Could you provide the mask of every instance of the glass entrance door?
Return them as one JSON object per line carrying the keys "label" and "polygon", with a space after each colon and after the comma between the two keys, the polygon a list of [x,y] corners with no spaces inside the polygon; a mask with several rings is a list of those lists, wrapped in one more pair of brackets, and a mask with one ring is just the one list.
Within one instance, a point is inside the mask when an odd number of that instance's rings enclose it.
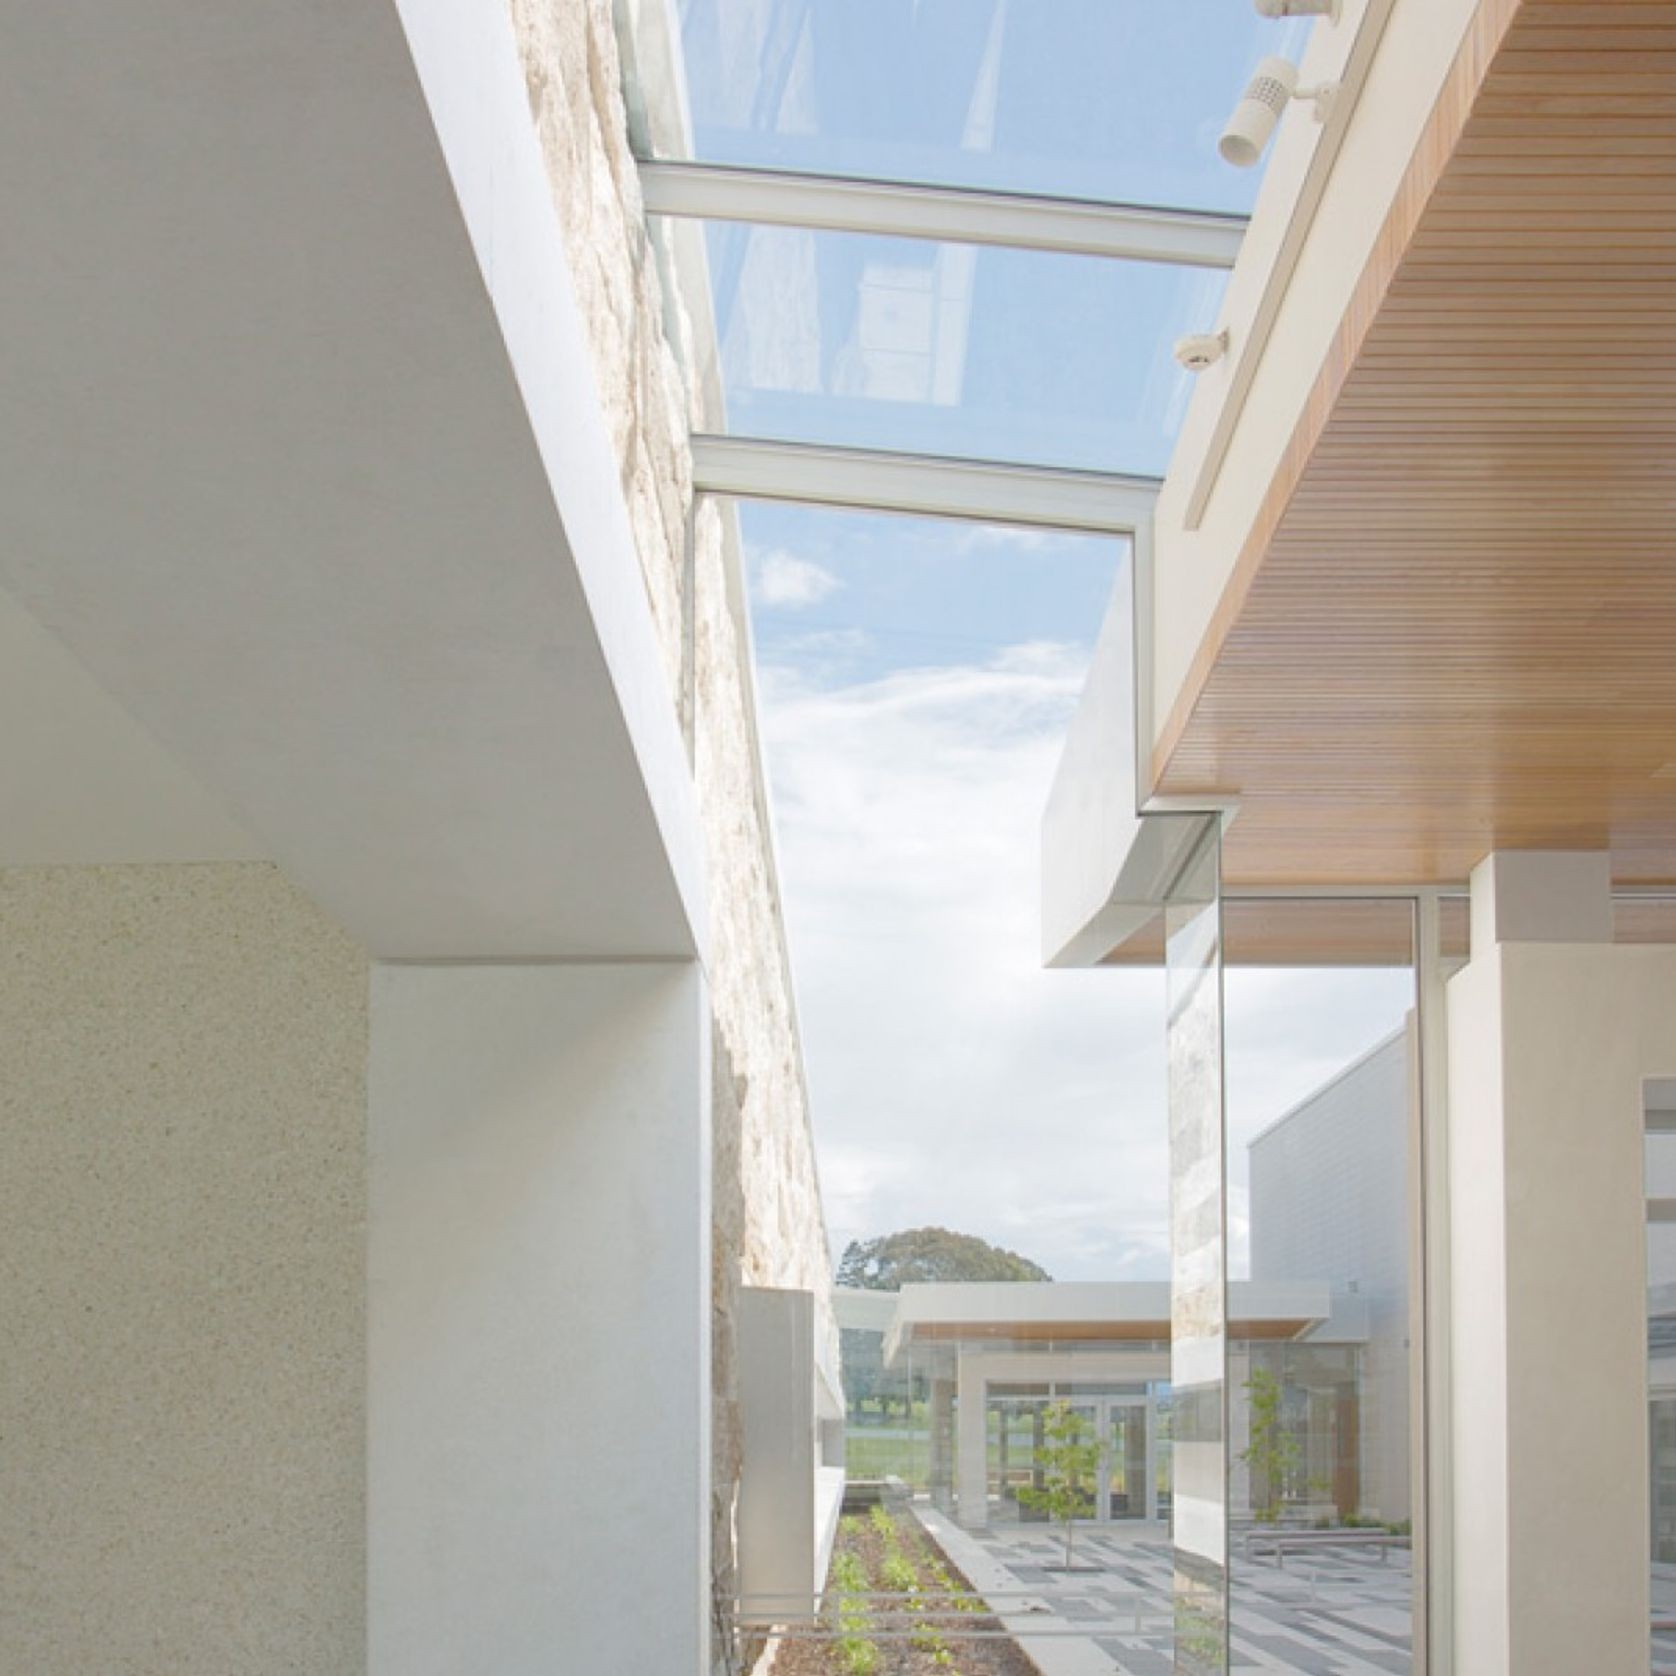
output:
{"label": "glass entrance door", "polygon": [[1107,1405],[1105,1464],[1105,1484],[1101,1502],[1106,1517],[1112,1521],[1148,1519],[1155,1516],[1149,1499],[1149,1441],[1145,1398],[1128,1401],[1113,1399]]}
{"label": "glass entrance door", "polygon": [[1079,1517],[1098,1524],[1166,1518],[1169,1510],[1169,1445],[1167,1415],[1160,1420],[1149,1393],[1140,1391],[1080,1396],[1019,1396],[1008,1394],[988,1399],[988,1488],[992,1519],[1002,1523],[1048,1521],[1040,1499],[1046,1483],[1044,1464],[1051,1410],[1063,1403],[1082,1421],[1082,1438],[1097,1450],[1097,1466],[1089,1473],[1084,1495],[1086,1508]]}

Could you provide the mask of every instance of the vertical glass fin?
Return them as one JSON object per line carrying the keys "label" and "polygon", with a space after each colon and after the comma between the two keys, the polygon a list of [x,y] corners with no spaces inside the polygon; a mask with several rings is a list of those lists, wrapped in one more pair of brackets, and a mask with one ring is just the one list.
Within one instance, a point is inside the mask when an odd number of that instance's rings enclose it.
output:
{"label": "vertical glass fin", "polygon": [[1173,1512],[1175,1669],[1186,1676],[1220,1676],[1229,1669],[1226,1238],[1220,829],[1213,824],[1188,863],[1165,907],[1170,1185],[1174,1507]]}

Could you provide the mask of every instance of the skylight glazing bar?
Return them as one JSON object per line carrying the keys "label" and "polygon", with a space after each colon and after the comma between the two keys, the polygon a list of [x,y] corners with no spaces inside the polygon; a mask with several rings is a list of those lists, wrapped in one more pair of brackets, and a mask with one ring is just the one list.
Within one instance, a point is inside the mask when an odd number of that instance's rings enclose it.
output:
{"label": "skylight glazing bar", "polygon": [[695,491],[740,497],[1130,535],[1150,520],[1160,482],[1150,478],[700,434],[692,436]]}
{"label": "skylight glazing bar", "polygon": [[685,162],[641,162],[638,173],[648,214],[915,238],[1211,268],[1232,268],[1247,225],[1244,217],[1212,212],[1135,207],[1075,199],[816,175]]}

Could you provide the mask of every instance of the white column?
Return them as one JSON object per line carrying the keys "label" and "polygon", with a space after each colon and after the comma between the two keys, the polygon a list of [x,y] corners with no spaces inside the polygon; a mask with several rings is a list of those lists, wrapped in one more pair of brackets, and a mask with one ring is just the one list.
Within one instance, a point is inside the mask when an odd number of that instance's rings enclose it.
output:
{"label": "white column", "polygon": [[932,1505],[940,1511],[951,1516],[955,1513],[954,1492],[954,1379],[934,1375],[930,1380],[929,1475]]}
{"label": "white column", "polygon": [[987,1366],[985,1358],[962,1349],[959,1358],[956,1468],[958,1491],[958,1516],[960,1524],[966,1529],[984,1529],[988,1525],[986,1408],[987,1404]]}
{"label": "white column", "polygon": [[1576,1672],[1644,1674],[1649,1659],[1642,1079],[1676,1058],[1676,950],[1612,948],[1607,860],[1602,856],[1500,854],[1473,873],[1473,959],[1448,985],[1449,1186],[1452,1263],[1450,1390],[1453,1437],[1454,1667],[1459,1676],[1576,1676]]}
{"label": "white column", "polygon": [[1158,1516],[1157,1475],[1157,1404],[1149,1382],[1144,1407],[1146,1434],[1146,1462],[1145,1517],[1149,1522],[1156,1522]]}
{"label": "white column", "polygon": [[379,967],[373,978],[370,1083],[369,1676],[552,1676],[556,1670],[697,1675],[709,1665],[709,1170],[707,1030],[702,980],[692,964]]}
{"label": "white column", "polygon": [[1229,1475],[1228,1494],[1228,1512],[1230,1519],[1250,1516],[1251,1510],[1250,1468],[1243,1456],[1250,1446],[1250,1401],[1251,1357],[1249,1343],[1230,1341],[1228,1348],[1229,1439],[1228,1444]]}

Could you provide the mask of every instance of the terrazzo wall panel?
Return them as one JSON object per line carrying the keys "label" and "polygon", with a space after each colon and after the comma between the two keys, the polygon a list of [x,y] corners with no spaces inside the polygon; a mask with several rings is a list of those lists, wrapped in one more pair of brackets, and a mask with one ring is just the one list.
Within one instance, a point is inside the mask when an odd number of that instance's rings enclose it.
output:
{"label": "terrazzo wall panel", "polygon": [[271,867],[257,864],[0,869],[0,1671],[54,1676],[229,1676],[275,1672],[345,1676],[364,1668],[365,1104],[368,969],[364,955]]}

